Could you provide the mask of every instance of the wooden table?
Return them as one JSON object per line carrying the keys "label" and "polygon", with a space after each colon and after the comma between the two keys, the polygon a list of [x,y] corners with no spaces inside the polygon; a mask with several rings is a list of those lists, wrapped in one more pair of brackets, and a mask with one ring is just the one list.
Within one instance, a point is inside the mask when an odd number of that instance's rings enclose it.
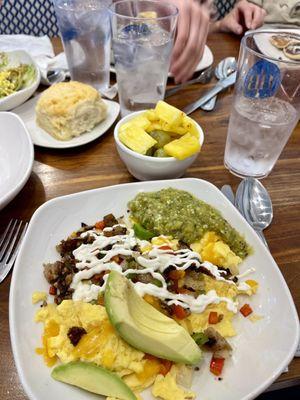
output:
{"label": "wooden table", "polygon": [[[36,147],[33,170],[28,182],[20,193],[0,214],[0,234],[12,217],[29,221],[34,211],[46,201],[55,197],[85,190],[134,181],[119,157],[115,148],[113,138],[113,127],[103,137],[85,146],[68,150],[53,150]],[[272,198],[274,209],[274,219],[271,227],[264,232],[272,254],[279,266],[291,291],[298,310],[300,306],[300,150],[300,125],[299,123],[270,176],[263,181]],[[220,187],[228,182],[236,189],[239,180],[228,172],[223,165],[224,147],[233,92],[227,92],[219,96],[214,112],[197,111],[192,115],[202,126],[205,133],[205,141],[202,151],[193,166],[189,168],[185,176],[205,179]],[[9,334],[8,309],[10,280],[10,276],[0,285],[0,328],[0,353],[1,357],[0,376],[0,400],[22,400],[27,399],[19,380],[12,356]],[[227,56],[238,56],[239,38],[225,34],[214,34],[209,39],[208,44],[212,50],[215,58],[214,64]],[[197,99],[201,93],[215,82],[211,81],[210,85],[196,85],[188,88],[168,99],[170,103],[180,108]],[[289,367],[289,372],[281,375],[271,388],[275,389],[300,384],[300,358],[293,360]],[[60,39],[53,39],[56,52],[62,51]]]}

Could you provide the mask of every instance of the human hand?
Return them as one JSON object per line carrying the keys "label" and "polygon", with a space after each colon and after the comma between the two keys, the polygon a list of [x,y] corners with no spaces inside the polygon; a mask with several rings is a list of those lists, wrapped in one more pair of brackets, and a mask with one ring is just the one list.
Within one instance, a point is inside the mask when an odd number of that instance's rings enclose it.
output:
{"label": "human hand", "polygon": [[171,65],[171,71],[174,76],[176,83],[186,81],[194,72],[203,54],[209,28],[210,14],[211,6],[212,2],[209,0],[202,4],[194,0],[168,0],[179,8],[179,13],[176,38],[172,54]]}
{"label": "human hand", "polygon": [[242,34],[245,30],[250,29],[255,29],[259,27],[263,24],[266,13],[264,9],[254,4],[250,3],[246,0],[240,0],[235,6],[231,12],[226,15],[223,19],[213,24],[214,26],[213,31],[230,32],[237,34]]}

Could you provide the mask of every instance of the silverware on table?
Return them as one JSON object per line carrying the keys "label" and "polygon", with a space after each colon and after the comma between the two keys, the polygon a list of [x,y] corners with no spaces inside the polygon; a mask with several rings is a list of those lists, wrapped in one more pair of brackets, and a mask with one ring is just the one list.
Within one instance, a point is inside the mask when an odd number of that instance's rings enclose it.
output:
{"label": "silverware on table", "polygon": [[22,221],[15,220],[11,220],[4,233],[0,241],[0,283],[3,281],[13,266],[19,249],[22,241],[26,232],[28,224]]}
{"label": "silverware on table", "polygon": [[193,79],[168,89],[166,89],[164,98],[165,97],[166,98],[176,93],[180,90],[190,85],[198,83],[208,83],[211,79],[213,75],[213,69],[211,65],[210,67],[205,70],[201,72],[199,76]]}
{"label": "silverware on table", "polygon": [[234,72],[229,77],[218,82],[215,87],[214,87],[210,90],[203,96],[199,99],[191,104],[187,106],[182,111],[188,115],[199,108],[217,94],[235,83],[237,74],[238,73]]}
{"label": "silverware on table", "polygon": [[264,243],[268,247],[266,240],[263,234],[263,230],[267,228],[271,224],[273,217],[273,213],[272,202],[268,192],[259,180],[252,178],[247,178],[242,180],[237,189],[235,200],[235,205],[247,221],[253,228]]}
{"label": "silverware on table", "polygon": [[[219,62],[216,67],[215,70],[215,77],[219,80],[225,79],[226,78],[231,74],[237,70],[237,63],[235,57],[226,57],[226,58]],[[206,111],[211,111],[214,109],[216,102],[217,96],[215,96],[212,98],[206,103],[201,106],[201,110],[202,109]]]}
{"label": "silverware on table", "polygon": [[235,196],[232,187],[229,185],[224,185],[221,187],[221,191],[232,204],[234,205],[235,200]]}

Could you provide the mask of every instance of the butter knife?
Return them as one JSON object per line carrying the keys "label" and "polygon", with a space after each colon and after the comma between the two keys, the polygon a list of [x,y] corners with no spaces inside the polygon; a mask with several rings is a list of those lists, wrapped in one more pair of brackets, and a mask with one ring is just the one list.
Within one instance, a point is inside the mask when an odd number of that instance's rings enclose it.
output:
{"label": "butter knife", "polygon": [[213,97],[228,87],[233,85],[236,81],[237,73],[235,72],[228,77],[218,82],[216,86],[214,87],[203,96],[199,99],[186,107],[183,110],[184,113],[188,115],[195,111],[196,110],[201,106],[211,99]]}

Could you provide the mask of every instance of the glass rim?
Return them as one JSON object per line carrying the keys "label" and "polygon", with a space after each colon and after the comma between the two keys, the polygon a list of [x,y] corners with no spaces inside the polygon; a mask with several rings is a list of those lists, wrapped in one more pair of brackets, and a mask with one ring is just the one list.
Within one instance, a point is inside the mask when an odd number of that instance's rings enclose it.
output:
{"label": "glass rim", "polygon": [[285,35],[294,36],[299,39],[299,43],[300,41],[300,34],[298,33],[292,33],[294,32],[284,30],[280,31],[272,29],[268,30],[269,29],[264,29],[262,30],[251,30],[246,32],[241,41],[241,44],[243,48],[244,48],[251,53],[261,58],[274,61],[280,63],[286,64],[297,65],[300,69],[300,60],[283,60],[260,53],[255,50],[251,48],[247,45],[246,41],[249,36],[253,37],[258,34],[264,34],[268,33],[270,34]]}
{"label": "glass rim", "polygon": [[147,20],[151,21],[159,21],[172,18],[178,16],[179,12],[178,8],[173,4],[168,2],[169,1],[164,1],[162,2],[158,0],[141,0],[141,2],[158,4],[164,6],[164,5],[174,9],[174,13],[165,16],[157,17],[148,17],[136,17],[132,16],[124,15],[113,10],[114,7],[118,4],[127,3],[131,2],[134,3],[134,0],[120,0],[118,1],[113,3],[108,7],[108,11],[112,14],[119,17],[130,20],[137,21],[143,21]]}

